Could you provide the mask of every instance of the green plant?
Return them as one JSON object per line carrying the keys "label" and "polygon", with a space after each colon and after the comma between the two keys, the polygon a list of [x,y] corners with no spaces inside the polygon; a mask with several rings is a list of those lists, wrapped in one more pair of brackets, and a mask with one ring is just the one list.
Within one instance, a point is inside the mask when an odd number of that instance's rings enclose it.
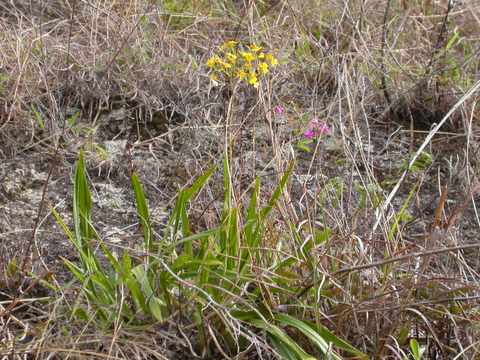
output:
{"label": "green plant", "polygon": [[4,95],[6,89],[6,85],[8,81],[10,78],[8,75],[2,72],[0,72],[0,95]]}
{"label": "green plant", "polygon": [[409,346],[410,348],[410,352],[414,360],[421,360],[426,349],[425,347],[419,345],[417,340],[415,339],[410,339]]}
{"label": "green plant", "polygon": [[[269,278],[270,286],[258,275],[258,266],[267,266],[264,259],[273,259],[260,251],[263,245],[268,218],[282,195],[293,168],[291,164],[265,205],[259,208],[260,181],[256,180],[244,215],[241,207],[236,206],[232,189],[228,161],[224,160],[224,207],[218,226],[198,232],[191,230],[188,212],[189,204],[215,172],[215,166],[199,177],[190,187],[179,192],[176,202],[162,239],[154,239],[147,201],[137,174],[132,173],[132,183],[138,216],[143,233],[142,257],[138,259],[125,250],[119,259],[101,239],[94,228],[91,216],[92,201],[86,175],[83,152],[81,152],[77,163],[74,182],[73,211],[74,230],[72,232],[54,209],[55,218],[79,255],[78,264],[64,259],[66,266],[82,285],[81,291],[94,311],[93,318],[105,327],[109,327],[120,320],[127,324],[146,324],[165,320],[181,309],[190,313],[198,332],[197,344],[204,353],[209,351],[206,338],[212,336],[222,340],[222,346],[232,352],[241,341],[225,319],[235,320],[240,325],[242,337],[251,337],[251,326],[264,331],[273,347],[284,359],[314,359],[303,348],[287,335],[283,328],[288,327],[295,328],[324,354],[330,354],[332,358],[340,359],[333,347],[361,357],[362,353],[321,326],[278,311],[274,304],[273,297],[287,299],[288,285],[282,273],[291,265],[291,261],[277,261]],[[77,318],[88,319],[87,310],[80,299],[74,311]],[[214,327],[215,336],[205,331]]]}
{"label": "green plant", "polygon": [[359,203],[358,205],[359,209],[365,209],[371,201],[371,207],[376,208],[380,205],[382,200],[381,193],[381,189],[378,185],[370,183],[364,186],[359,182],[355,180],[354,185],[355,189],[359,195]]}
{"label": "green plant", "polygon": [[[135,322],[137,314],[141,313],[152,316],[158,320],[163,320],[161,309],[162,300],[153,293],[149,269],[142,264],[135,264],[128,252],[124,250],[121,260],[105,245],[93,227],[91,216],[92,204],[91,194],[88,185],[85,170],[83,152],[80,152],[75,174],[73,198],[73,220],[74,228],[73,233],[68,227],[60,216],[54,209],[52,210],[57,222],[78,253],[80,261],[76,264],[64,258],[65,264],[70,271],[82,284],[82,292],[93,307],[95,312],[94,317],[107,327],[119,318],[128,322]],[[142,190],[134,174],[132,181],[135,191],[138,212],[145,230],[148,234],[149,224],[148,214],[142,205],[145,200]],[[98,246],[106,261],[107,266],[103,265],[92,240],[98,240]],[[86,310],[79,305],[73,312],[82,317],[86,317]],[[127,290],[129,294],[129,301],[123,302],[123,294]],[[145,242],[148,242],[149,237],[145,235]]]}
{"label": "green plant", "polygon": [[45,127],[45,125],[42,114],[40,112],[34,105],[31,105],[31,110],[38,126],[42,131]]}
{"label": "green plant", "polygon": [[[414,162],[411,166],[409,170],[413,173],[418,173],[426,170],[433,162],[433,158],[431,154],[425,151],[423,151]],[[410,160],[408,159],[409,160],[404,160],[401,166],[401,170],[406,170],[409,168]]]}
{"label": "green plant", "polygon": [[417,185],[413,186],[399,211],[395,216],[392,224],[389,229],[387,236],[388,240],[392,241],[397,233],[400,229],[402,223],[410,221],[411,217],[408,212],[408,208],[414,195],[417,190]]}
{"label": "green plant", "polygon": [[176,30],[180,30],[185,28],[192,24],[195,21],[197,14],[209,9],[211,5],[209,2],[203,1],[181,0],[165,0],[160,2],[162,5],[165,12],[165,15],[162,16],[169,27]]}

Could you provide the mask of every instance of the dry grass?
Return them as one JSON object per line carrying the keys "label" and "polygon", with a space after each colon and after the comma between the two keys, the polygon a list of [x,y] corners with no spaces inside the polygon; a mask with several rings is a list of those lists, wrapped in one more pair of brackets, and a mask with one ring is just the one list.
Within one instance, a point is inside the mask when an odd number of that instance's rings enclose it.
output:
{"label": "dry grass", "polygon": [[[6,163],[32,151],[50,164],[53,173],[82,146],[103,146],[105,140],[127,139],[132,153],[151,154],[158,162],[167,151],[182,160],[162,165],[168,178],[179,177],[179,182],[169,184],[167,196],[220,160],[228,141],[231,146],[232,181],[238,205],[244,202],[256,174],[266,186],[265,197],[292,159],[296,162],[295,172],[269,226],[262,247],[283,259],[289,256],[296,261],[290,269],[290,292],[277,294],[272,283],[273,263],[256,264],[258,280],[272,309],[292,313],[322,324],[373,358],[410,359],[408,341],[415,338],[426,350],[425,359],[478,358],[479,281],[478,242],[478,105],[480,10],[479,1],[466,1],[449,8],[446,1],[206,1],[163,1],[128,0],[108,2],[93,0],[48,1],[43,4],[0,1],[0,154]],[[42,268],[30,242],[39,226],[32,221],[24,239],[18,243],[0,243],[0,284],[7,290],[0,292],[0,355],[13,358],[102,358],[190,358],[199,352],[195,328],[181,312],[164,323],[138,330],[119,323],[112,329],[99,329],[94,323],[72,320],[69,314],[78,291],[77,286],[56,279],[47,260]],[[230,94],[228,86],[213,87],[204,64],[217,46],[230,39],[259,43],[278,54],[280,65],[258,91],[244,86],[235,94],[229,128],[224,126]],[[200,195],[191,211],[198,229],[210,228],[218,219],[222,191],[217,180]],[[237,325],[252,344],[230,358],[275,357],[262,333]],[[331,126],[331,135],[311,144],[309,153],[297,147],[309,119],[316,116]],[[9,275],[16,249],[33,249],[19,258],[17,263],[29,265],[24,274]],[[207,342],[215,358],[227,357],[213,334]],[[54,297],[40,285],[47,279],[59,287]],[[303,337],[291,330],[290,335],[307,351],[312,350]],[[280,121],[271,110],[280,103],[287,111]],[[422,147],[432,158],[422,163],[411,160],[414,153],[422,159]],[[0,199],[8,209],[9,192],[0,186]],[[327,241],[318,241],[321,231],[329,234]],[[1,233],[16,231],[2,226]],[[145,182],[157,184],[145,174]],[[79,120],[69,121],[76,112]]]}

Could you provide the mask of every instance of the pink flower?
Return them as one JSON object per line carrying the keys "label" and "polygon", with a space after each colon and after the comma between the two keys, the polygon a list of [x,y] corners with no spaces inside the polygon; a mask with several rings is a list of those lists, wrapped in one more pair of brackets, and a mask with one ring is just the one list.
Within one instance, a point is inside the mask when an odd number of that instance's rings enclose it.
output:
{"label": "pink flower", "polygon": [[283,106],[279,105],[277,105],[276,107],[275,105],[274,111],[275,115],[278,115],[279,116],[284,114],[285,110]]}
{"label": "pink flower", "polygon": [[330,134],[330,129],[328,125],[324,123],[322,124],[318,127],[318,132],[321,134],[319,135],[324,134],[328,134],[326,135]]}
{"label": "pink flower", "polygon": [[313,138],[315,134],[313,130],[309,129],[306,131],[305,131],[303,135],[308,139],[312,139]]}
{"label": "pink flower", "polygon": [[304,133],[304,136],[309,139],[313,139],[314,138],[319,137],[325,134],[330,134],[330,128],[326,123],[320,122],[317,118],[313,118],[310,122],[307,129]]}

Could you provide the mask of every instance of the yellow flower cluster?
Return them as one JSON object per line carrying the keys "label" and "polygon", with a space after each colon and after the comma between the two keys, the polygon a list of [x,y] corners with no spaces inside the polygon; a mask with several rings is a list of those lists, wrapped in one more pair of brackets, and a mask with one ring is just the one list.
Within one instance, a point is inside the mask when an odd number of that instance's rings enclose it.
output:
{"label": "yellow flower cluster", "polygon": [[210,77],[213,81],[217,81],[221,77],[243,81],[258,89],[259,84],[259,78],[268,74],[270,68],[278,64],[278,60],[270,53],[263,51],[263,48],[255,44],[244,46],[236,41],[231,40],[226,42],[220,47],[216,54],[209,58],[206,63],[207,67],[211,69]]}

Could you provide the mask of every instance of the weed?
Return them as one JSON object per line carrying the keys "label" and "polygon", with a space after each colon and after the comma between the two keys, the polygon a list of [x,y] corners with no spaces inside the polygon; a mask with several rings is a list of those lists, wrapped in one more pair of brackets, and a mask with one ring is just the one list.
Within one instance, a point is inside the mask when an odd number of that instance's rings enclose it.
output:
{"label": "weed", "polygon": [[[478,9],[468,1],[277,1],[218,1],[188,0],[107,2],[97,0],[36,2],[21,0],[0,4],[0,159],[0,357],[15,358],[250,358],[386,358],[399,359],[478,358],[478,298],[478,157]],[[223,159],[223,172],[211,166]]]}

